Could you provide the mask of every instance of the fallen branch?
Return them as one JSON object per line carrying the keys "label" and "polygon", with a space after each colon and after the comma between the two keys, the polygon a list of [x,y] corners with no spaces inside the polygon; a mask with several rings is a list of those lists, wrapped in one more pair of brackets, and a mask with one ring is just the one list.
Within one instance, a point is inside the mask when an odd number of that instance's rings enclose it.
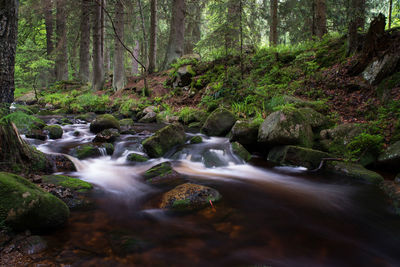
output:
{"label": "fallen branch", "polygon": [[323,166],[325,162],[330,161],[344,161],[344,159],[340,158],[322,158],[320,164],[318,168],[313,170],[309,170],[309,172],[316,172],[322,169]]}

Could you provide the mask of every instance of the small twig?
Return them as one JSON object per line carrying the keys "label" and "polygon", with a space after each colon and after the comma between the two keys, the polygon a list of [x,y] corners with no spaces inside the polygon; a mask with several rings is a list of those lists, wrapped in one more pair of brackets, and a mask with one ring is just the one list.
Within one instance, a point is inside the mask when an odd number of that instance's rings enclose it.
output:
{"label": "small twig", "polygon": [[323,166],[326,161],[344,161],[344,159],[340,158],[322,158],[320,164],[318,168],[313,170],[309,170],[309,172],[316,172],[322,169]]}

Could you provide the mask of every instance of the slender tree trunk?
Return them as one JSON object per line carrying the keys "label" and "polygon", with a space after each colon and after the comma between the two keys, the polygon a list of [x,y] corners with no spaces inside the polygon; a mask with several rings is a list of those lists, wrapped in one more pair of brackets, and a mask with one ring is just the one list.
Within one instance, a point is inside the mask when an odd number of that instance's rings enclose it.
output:
{"label": "slender tree trunk", "polygon": [[56,0],[56,32],[57,44],[56,53],[55,68],[56,80],[59,81],[64,80],[68,80],[68,64],[67,41],[66,17],[66,0]]}
{"label": "slender tree trunk", "polygon": [[240,30],[240,5],[238,0],[229,0],[228,3],[228,10],[227,18],[229,30],[228,31],[227,38],[228,38],[226,42],[229,48],[235,49],[235,50],[239,48]]}
{"label": "slender tree trunk", "polygon": [[156,61],[157,41],[157,0],[152,0],[150,1],[151,9],[150,32],[150,38],[149,65],[148,70],[149,74],[153,73],[155,71],[156,65]]}
{"label": "slender tree trunk", "polygon": [[97,91],[103,88],[104,80],[104,66],[102,46],[102,11],[101,2],[95,1],[93,7],[93,26],[92,33],[93,37],[92,39],[93,43],[92,47],[93,51],[93,83],[92,81],[93,90]]}
{"label": "slender tree trunk", "polygon": [[392,12],[393,0],[390,0],[389,5],[389,9],[388,22],[388,26],[389,30],[391,28],[392,20]]}
{"label": "slender tree trunk", "polygon": [[141,24],[143,39],[142,45],[143,47],[142,56],[142,61],[146,68],[148,67],[148,52],[147,35],[146,31],[144,15],[142,7],[141,0],[138,0],[139,9],[140,15]]}
{"label": "slender tree trunk", "polygon": [[90,57],[90,51],[89,53],[90,47],[90,0],[81,0],[81,16],[80,31],[81,35],[80,40],[80,65],[79,63],[80,69],[79,76],[82,82],[86,83],[89,82],[90,73],[89,69]]}
{"label": "slender tree trunk", "polygon": [[115,36],[114,48],[115,46],[114,55],[113,78],[113,86],[114,90],[120,90],[124,88],[125,84],[125,80],[124,57],[124,49],[121,43],[124,39],[124,6],[120,0],[115,2],[115,19],[114,19],[116,31]]}
{"label": "slender tree trunk", "polygon": [[197,2],[192,2],[190,6],[187,7],[187,10],[188,14],[186,17],[186,22],[187,26],[185,30],[185,37],[184,54],[191,54],[194,52],[194,48],[196,44],[200,41],[201,37],[201,26],[200,28],[201,20],[201,14],[205,4],[204,2],[196,1]]}
{"label": "slender tree trunk", "polygon": [[315,13],[316,27],[316,35],[318,38],[322,38],[327,32],[326,21],[326,0],[315,0],[315,7],[316,15]]}
{"label": "slender tree trunk", "polygon": [[185,19],[186,5],[185,0],[173,0],[172,4],[172,8],[170,24],[170,31],[168,44],[167,48],[166,55],[164,62],[164,67],[168,67],[171,63],[182,56],[184,51],[184,46],[185,24]]}
{"label": "slender tree trunk", "polygon": [[52,11],[53,7],[52,1],[50,0],[42,0],[42,4],[44,16],[46,31],[46,39],[47,51],[47,55],[50,56],[53,51],[54,47],[53,42],[53,32],[54,24]]}
{"label": "slender tree trunk", "polygon": [[[134,76],[139,74],[139,65],[137,61],[132,57],[131,56],[132,62],[132,69],[131,74],[134,75]],[[139,58],[140,50],[139,42],[136,39],[134,42],[135,44],[133,50],[133,55],[134,53],[135,58]]]}
{"label": "slender tree trunk", "polygon": [[271,14],[270,30],[269,41],[271,46],[276,46],[278,43],[278,33],[277,29],[278,25],[278,0],[270,0],[270,16]]}
{"label": "slender tree trunk", "polygon": [[348,55],[353,52],[356,51],[360,44],[358,39],[358,33],[359,29],[363,29],[364,28],[365,20],[365,0],[351,0],[350,6],[349,13],[351,19],[350,20],[348,32],[348,51],[347,53]]}
{"label": "slender tree trunk", "polygon": [[[12,103],[14,100],[14,70],[16,46],[18,22],[17,15],[18,17],[18,8],[19,0],[0,0],[0,103]],[[2,154],[1,150],[0,154]]]}

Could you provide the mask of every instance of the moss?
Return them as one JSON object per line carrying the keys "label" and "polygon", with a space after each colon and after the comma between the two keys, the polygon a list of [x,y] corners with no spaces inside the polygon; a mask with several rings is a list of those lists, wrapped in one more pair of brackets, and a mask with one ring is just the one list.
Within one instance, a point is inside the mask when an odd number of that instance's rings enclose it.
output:
{"label": "moss", "polygon": [[79,146],[74,149],[73,148],[72,154],[78,158],[79,159],[84,159],[92,157],[96,157],[101,156],[101,154],[98,148],[90,144],[86,144],[88,145],[83,145]]}
{"label": "moss", "polygon": [[187,209],[187,208],[190,204],[190,199],[183,199],[179,200],[175,200],[172,205],[172,209],[179,210],[184,209],[182,210]]}
{"label": "moss", "polygon": [[47,130],[49,134],[49,138],[52,139],[57,139],[62,138],[63,133],[63,129],[58,125],[49,125],[45,127],[44,126],[44,130]]}
{"label": "moss", "polygon": [[134,121],[131,119],[123,119],[119,121],[121,127],[125,127],[123,126],[127,127],[130,126],[130,127],[134,125]]}
{"label": "moss", "polygon": [[42,190],[38,187],[22,177],[8,173],[0,172],[0,223],[7,225],[15,229],[20,230],[29,229],[34,230],[38,229],[45,230],[63,225],[66,221],[69,215],[69,209],[63,202],[52,195]]}
{"label": "moss", "polygon": [[74,191],[85,192],[89,191],[90,190],[94,188],[91,184],[76,178],[60,175],[49,175],[47,176],[43,176],[42,178],[44,183],[49,183],[68,188]]}
{"label": "moss", "polygon": [[157,165],[151,168],[144,173],[144,178],[147,179],[148,179],[161,176],[165,176],[168,174],[172,173],[173,170],[170,162],[164,162],[162,163]]}
{"label": "moss", "polygon": [[191,138],[190,141],[191,144],[198,144],[203,142],[203,140],[201,136],[195,136]]}
{"label": "moss", "polygon": [[148,161],[148,158],[140,154],[135,153],[131,153],[127,156],[127,160],[133,162],[144,162]]}
{"label": "moss", "polygon": [[120,130],[120,124],[118,120],[113,116],[109,114],[105,114],[97,117],[90,125],[90,131],[94,133],[98,133],[102,131],[103,130],[113,128]]}
{"label": "moss", "polygon": [[233,142],[232,144],[231,142],[232,149],[234,154],[238,155],[240,158],[247,162],[248,161],[251,159],[251,155],[241,144],[237,142]]}

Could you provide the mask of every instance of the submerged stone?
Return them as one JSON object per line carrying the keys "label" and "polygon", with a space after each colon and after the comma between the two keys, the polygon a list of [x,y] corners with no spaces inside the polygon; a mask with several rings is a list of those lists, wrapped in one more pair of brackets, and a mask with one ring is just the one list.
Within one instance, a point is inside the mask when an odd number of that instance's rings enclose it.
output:
{"label": "submerged stone", "polygon": [[251,159],[251,154],[238,142],[235,142],[231,143],[233,153],[240,157],[242,159],[247,162],[248,161]]}
{"label": "submerged stone", "polygon": [[127,156],[127,160],[133,162],[144,162],[148,161],[148,158],[145,156],[141,154],[135,153],[131,153]]}
{"label": "submerged stone", "polygon": [[160,208],[166,209],[170,209],[178,211],[191,211],[201,209],[206,207],[211,206],[210,201],[213,203],[219,201],[221,197],[220,193],[216,190],[212,188],[205,186],[190,183],[186,183],[178,186],[170,191],[166,192],[163,196],[160,204]]}
{"label": "submerged stone", "polygon": [[183,183],[184,181],[183,177],[177,172],[173,169],[171,163],[169,162],[164,162],[155,166],[154,166],[145,172],[143,175],[146,181],[146,183],[154,186],[165,187],[169,187],[178,185]]}
{"label": "submerged stone", "polygon": [[324,169],[328,172],[340,175],[359,181],[370,184],[379,185],[384,181],[383,177],[379,174],[375,172],[369,170],[358,164],[343,162],[335,161],[327,162]]}
{"label": "submerged stone", "polygon": [[191,138],[190,141],[191,144],[198,144],[203,142],[203,140],[201,136],[195,136]]}
{"label": "submerged stone", "polygon": [[0,225],[6,225],[16,230],[23,230],[27,229],[34,230],[46,230],[62,226],[67,220],[69,216],[69,209],[63,202],[54,196],[42,190],[34,184],[23,178],[14,174],[0,172]]}

